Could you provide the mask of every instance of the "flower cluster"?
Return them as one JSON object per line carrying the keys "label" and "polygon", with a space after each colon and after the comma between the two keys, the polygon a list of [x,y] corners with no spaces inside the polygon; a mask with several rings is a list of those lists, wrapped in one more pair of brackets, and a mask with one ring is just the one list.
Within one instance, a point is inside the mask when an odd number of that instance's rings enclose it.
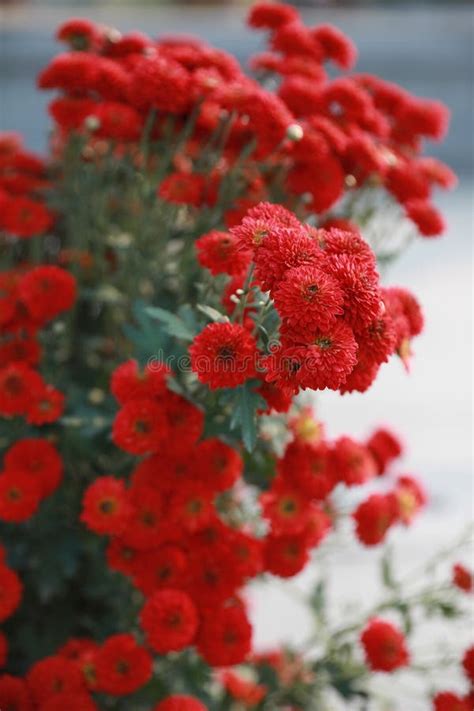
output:
{"label": "flower cluster", "polygon": [[1,133],[0,138],[0,233],[4,232],[11,237],[22,239],[29,238],[49,231],[55,222],[53,214],[47,207],[40,193],[47,187],[46,167],[42,159],[23,149],[20,137],[13,133]]}
{"label": "flower cluster", "polygon": [[[250,9],[249,26],[269,31],[269,50],[253,58],[252,66],[261,83],[245,74],[231,55],[200,42],[170,38],[154,40],[140,33],[122,34],[83,20],[70,20],[60,27],[56,36],[68,50],[54,58],[38,77],[39,88],[60,90],[60,94],[48,107],[56,127],[55,145],[59,151],[72,133],[81,134],[88,142],[87,156],[100,159],[110,142],[137,157],[138,142],[145,130],[156,140],[169,136],[170,117],[177,132],[192,118],[191,131],[171,169],[156,192],[162,200],[194,207],[216,205],[222,180],[249,145],[252,149],[252,162],[248,162],[244,177],[246,190],[225,213],[227,225],[234,224],[245,209],[270,197],[275,181],[275,167],[286,166],[280,186],[301,203],[304,212],[322,215],[335,206],[345,192],[367,186],[379,188],[394,197],[423,236],[435,236],[444,230],[444,221],[429,200],[434,187],[452,188],[457,180],[449,168],[437,160],[420,156],[424,139],[440,140],[446,133],[449,117],[447,109],[439,102],[419,99],[397,86],[371,75],[347,74],[329,79],[325,66],[330,61],[345,72],[353,67],[357,53],[350,39],[330,25],[306,28],[294,8],[281,4],[262,2]],[[218,141],[224,148],[207,172],[196,159],[202,149]],[[268,162],[268,169],[263,171],[256,160]]]}
{"label": "flower cluster", "polygon": [[[453,188],[456,178],[446,165],[421,155],[425,139],[441,139],[447,127],[448,110],[370,75],[351,74],[357,54],[352,41],[332,26],[305,27],[295,7],[265,0],[250,8],[248,25],[267,32],[269,49],[252,59],[253,79],[225,52],[189,38],[151,38],[139,32],[121,33],[81,18],[61,24],[56,38],[66,46],[37,77],[40,89],[57,91],[48,108],[54,124],[47,161],[27,152],[16,134],[0,134],[0,251],[6,255],[0,275],[0,709],[23,711],[89,711],[129,708],[135,711],[203,711],[234,708],[306,711],[337,696],[346,703],[371,701],[370,676],[415,665],[409,630],[425,613],[454,618],[473,591],[473,573],[461,564],[411,598],[384,553],[381,573],[388,595],[353,624],[334,620],[323,572],[310,601],[319,633],[300,649],[255,650],[247,585],[260,578],[292,578],[305,569],[316,549],[328,555],[340,529],[366,548],[382,544],[393,526],[408,527],[428,499],[419,480],[396,469],[404,447],[389,429],[379,428],[363,441],[347,435],[331,439],[311,410],[295,398],[302,390],[366,391],[384,363],[396,354],[408,369],[412,339],[423,331],[423,316],[417,300],[407,289],[382,285],[376,261],[394,259],[397,232],[433,236],[443,231],[443,220],[431,203],[433,187]],[[473,704],[473,648],[461,660],[470,691],[440,691],[431,699],[434,711],[466,711]],[[396,220],[376,235],[376,217]]]}
{"label": "flower cluster", "polygon": [[141,372],[133,360],[118,367],[112,377],[112,391],[121,404],[112,429],[115,443],[125,451],[146,456],[133,470],[128,488],[123,480],[110,476],[98,477],[85,492],[82,519],[90,529],[99,534],[111,536],[107,557],[109,565],[127,575],[146,598],[140,617],[140,622],[150,647],[160,654],[181,650],[194,644],[205,660],[213,666],[225,666],[242,661],[250,651],[251,629],[239,591],[247,580],[262,570],[261,544],[250,532],[232,527],[219,516],[219,496],[231,488],[241,476],[243,463],[238,451],[217,437],[203,438],[204,413],[190,402],[166,387],[167,369],[155,367]]}
{"label": "flower cluster", "polygon": [[254,266],[253,287],[268,293],[280,318],[280,343],[261,359],[253,332],[257,319],[248,318],[244,324],[230,323],[211,323],[195,340],[191,348],[192,366],[200,380],[212,387],[235,387],[263,371],[263,378],[280,390],[295,393],[302,389],[320,390],[328,388],[342,392],[365,391],[373,382],[382,363],[396,352],[406,363],[410,354],[410,339],[421,332],[423,325],[421,310],[414,296],[403,288],[381,288],[374,253],[359,233],[336,228],[316,229],[299,221],[294,214],[277,205],[262,203],[250,210],[239,225],[233,227],[229,233],[211,231],[196,242],[199,261],[214,275],[225,273],[242,285],[250,263]]}
{"label": "flower cluster", "polygon": [[76,298],[76,281],[69,272],[57,266],[47,264],[4,271],[0,275],[0,324],[2,328],[0,339],[0,414],[7,417],[24,416],[29,423],[36,425],[54,422],[62,415],[64,401],[64,395],[53,386],[46,383],[37,369],[41,356],[41,348],[38,341],[39,331],[58,315],[72,307]]}
{"label": "flower cluster", "polygon": [[256,3],[250,12],[249,23],[252,27],[269,31],[270,50],[254,57],[253,66],[256,71],[279,77],[280,81],[277,93],[298,122],[303,137],[290,150],[293,162],[286,178],[286,186],[289,191],[309,196],[311,209],[319,213],[331,208],[343,193],[346,186],[379,185],[391,194],[402,206],[421,234],[428,237],[440,234],[444,229],[444,220],[429,201],[433,186],[452,188],[456,183],[456,177],[447,166],[434,159],[420,157],[423,139],[441,140],[447,131],[449,112],[440,102],[416,98],[396,85],[372,75],[357,74],[329,79],[324,67],[325,62],[332,61],[343,70],[351,70],[358,56],[355,47],[345,35],[329,24],[308,28],[302,22],[294,8],[267,2]]}

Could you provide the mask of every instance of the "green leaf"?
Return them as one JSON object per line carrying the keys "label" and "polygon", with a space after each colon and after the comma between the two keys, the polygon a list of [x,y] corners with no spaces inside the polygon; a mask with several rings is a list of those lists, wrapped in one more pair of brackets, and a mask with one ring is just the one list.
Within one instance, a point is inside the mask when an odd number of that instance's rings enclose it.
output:
{"label": "green leaf", "polygon": [[157,320],[163,324],[166,331],[169,335],[181,340],[192,341],[195,335],[188,325],[183,319],[176,315],[159,307],[146,307],[144,310],[146,314],[152,318]]}
{"label": "green leaf", "polygon": [[196,308],[210,319],[215,322],[226,322],[229,320],[228,317],[224,315],[216,309],[210,306],[201,304],[197,304]]}
{"label": "green leaf", "polygon": [[386,588],[393,590],[397,588],[397,584],[393,574],[392,551],[388,548],[387,548],[381,560],[381,578],[383,583]]}
{"label": "green leaf", "polygon": [[250,380],[243,385],[235,389],[235,397],[234,408],[230,423],[232,429],[236,429],[240,426],[242,439],[246,449],[250,452],[254,449],[257,438],[257,410],[266,407],[265,402],[261,396],[253,390],[253,385]]}

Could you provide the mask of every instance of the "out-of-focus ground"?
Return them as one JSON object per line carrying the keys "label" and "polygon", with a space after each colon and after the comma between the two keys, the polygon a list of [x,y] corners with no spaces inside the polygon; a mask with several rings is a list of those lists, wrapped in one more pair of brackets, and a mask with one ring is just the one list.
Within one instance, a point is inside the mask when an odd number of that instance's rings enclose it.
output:
{"label": "out-of-focus ground", "polygon": [[[460,173],[460,189],[438,198],[449,224],[449,233],[440,240],[418,240],[389,272],[387,281],[414,289],[426,313],[426,331],[416,342],[411,375],[406,375],[399,361],[383,367],[373,388],[366,394],[341,397],[331,393],[318,396],[318,413],[326,421],[329,434],[365,435],[381,421],[401,433],[408,447],[401,472],[421,474],[432,497],[428,510],[410,530],[393,532],[397,560],[401,571],[422,565],[433,552],[453,541],[472,516],[472,242],[474,218],[473,205],[473,93],[472,88],[473,10],[453,3],[434,7],[414,3],[400,7],[307,10],[304,15],[311,22],[333,22],[354,38],[360,50],[359,70],[373,72],[401,84],[418,95],[439,99],[450,105],[453,115],[451,132],[443,146],[431,145],[428,151],[446,161]],[[57,49],[51,37],[58,22],[72,15],[85,15],[124,30],[139,29],[152,34],[193,33],[235,54],[242,62],[261,45],[261,37],[243,29],[244,8],[219,5],[211,8],[163,8],[96,5],[92,8],[69,8],[26,4],[4,9],[0,43],[0,129],[15,129],[25,134],[27,146],[37,150],[45,149],[48,122],[45,109],[48,97],[35,91],[34,76]],[[289,594],[295,584],[301,591],[309,588],[317,576],[318,567],[329,564],[317,559],[314,566],[293,583],[255,586],[251,592],[258,645],[267,646],[284,640],[299,643],[310,632],[308,616]],[[361,604],[367,609],[378,585],[371,552],[346,544],[329,560],[334,605]],[[396,689],[402,711],[425,711],[429,707],[419,699],[420,684],[402,676],[380,681],[381,688]],[[472,632],[464,622],[451,631],[450,639],[437,638],[435,627],[418,642],[420,661],[435,654],[437,644],[460,649]],[[461,686],[460,675],[450,670],[441,671],[436,685]]]}

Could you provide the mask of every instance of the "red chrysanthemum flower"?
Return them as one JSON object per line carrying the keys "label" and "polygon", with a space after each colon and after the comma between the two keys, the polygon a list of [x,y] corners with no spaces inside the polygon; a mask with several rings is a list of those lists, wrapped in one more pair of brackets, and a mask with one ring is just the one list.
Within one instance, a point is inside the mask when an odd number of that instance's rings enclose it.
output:
{"label": "red chrysanthemum flower", "polygon": [[149,596],[157,590],[166,588],[183,589],[188,579],[188,557],[184,550],[177,545],[171,544],[165,544],[149,551],[139,551],[135,557],[133,576],[134,584],[142,591],[144,595]]}
{"label": "red chrysanthemum flower", "polygon": [[289,481],[279,477],[277,477],[272,483],[271,489],[261,495],[260,502],[262,506],[263,516],[270,522],[272,533],[279,535],[291,533],[292,534],[300,532],[306,525],[310,509],[310,504],[307,497]]}
{"label": "red chrysanthemum flower", "polygon": [[164,394],[167,386],[166,381],[166,376],[170,374],[170,370],[165,364],[158,361],[150,362],[141,370],[136,360],[128,360],[117,367],[112,374],[111,381],[111,392],[120,404],[122,405],[131,400],[151,398]]}
{"label": "red chrysanthemum flower", "polygon": [[43,203],[28,197],[19,196],[15,196],[2,201],[2,214],[0,218],[0,229],[18,237],[27,238],[47,232],[52,227],[54,220],[52,213],[47,209]]}
{"label": "red chrysanthemum flower", "polygon": [[215,511],[213,503],[214,497],[214,493],[203,482],[197,481],[189,481],[184,486],[173,493],[169,505],[169,517],[175,526],[179,527],[183,526],[185,530],[193,532],[198,530],[206,526],[211,521]]}
{"label": "red chrysanthemum flower", "polygon": [[169,531],[168,502],[162,491],[157,491],[154,487],[143,485],[134,485],[129,490],[129,499],[132,506],[132,512],[125,529],[121,535],[122,542],[127,546],[141,550],[148,550],[154,548],[163,541]]}
{"label": "red chrysanthemum flower", "polygon": [[40,322],[44,322],[53,318],[63,311],[70,309],[74,303],[77,291],[75,278],[67,271],[53,265],[42,265],[30,269],[20,280],[18,286],[18,292],[22,301],[34,319]]}
{"label": "red chrysanthemum flower", "polygon": [[426,504],[427,498],[426,492],[419,481],[409,476],[398,477],[394,491],[397,503],[399,519],[406,525],[410,523],[421,508]]}
{"label": "red chrysanthemum flower", "polygon": [[196,457],[197,475],[200,481],[204,483],[211,491],[216,492],[224,491],[232,487],[239,477],[242,471],[243,465],[241,456],[236,450],[217,438],[208,438],[198,444],[195,453]]}
{"label": "red chrysanthemum flower", "polygon": [[343,436],[334,443],[331,453],[331,469],[336,480],[344,483],[348,486],[357,486],[363,484],[376,475],[376,468],[371,454],[365,446],[356,442],[350,438]]}
{"label": "red chrysanthemum flower", "polygon": [[12,570],[2,563],[0,566],[0,622],[2,622],[13,614],[20,603],[23,589],[22,584],[16,573]]}
{"label": "red chrysanthemum flower", "polygon": [[357,49],[351,40],[342,32],[337,28],[331,25],[320,25],[312,30],[312,34],[322,48],[324,53],[324,58],[332,60],[342,69],[349,69],[355,64],[357,57]]}
{"label": "red chrysanthemum flower", "polygon": [[472,708],[466,699],[453,692],[446,691],[437,693],[433,699],[433,711],[468,711]]}
{"label": "red chrysanthemum flower", "polygon": [[248,620],[244,609],[240,606],[230,606],[215,610],[204,617],[201,624],[197,640],[197,649],[207,663],[214,667],[235,665],[244,661],[251,649],[252,628]]}
{"label": "red chrysanthemum flower", "polygon": [[311,330],[328,328],[333,324],[337,317],[343,313],[342,305],[344,300],[344,295],[337,281],[316,266],[304,265],[286,271],[284,276],[276,288],[273,295],[275,306],[280,315],[293,329],[304,333]]}
{"label": "red chrysanthemum flower", "polygon": [[80,520],[84,522],[88,528],[98,534],[117,535],[123,532],[130,518],[132,509],[128,500],[126,488],[124,482],[111,476],[103,476],[98,478],[86,489],[83,499],[83,508]]}
{"label": "red chrysanthemum flower", "polygon": [[183,172],[175,172],[166,177],[161,183],[158,190],[158,196],[170,203],[190,205],[198,208],[205,200],[205,194],[206,182],[205,177],[201,175]]}
{"label": "red chrysanthemum flower", "polygon": [[199,620],[196,608],[190,597],[183,591],[172,589],[165,589],[154,592],[145,604],[140,615],[140,622],[150,646],[159,653],[163,654],[173,651],[179,651],[192,644],[196,634]]}
{"label": "red chrysanthemum flower", "polygon": [[91,49],[98,44],[102,37],[102,33],[99,27],[89,20],[82,18],[71,18],[59,26],[56,32],[56,38],[60,41],[65,42],[71,46],[74,50],[84,50]]}
{"label": "red chrysanthemum flower", "polygon": [[277,226],[274,232],[264,238],[255,255],[255,278],[263,290],[271,292],[273,297],[273,291],[289,269],[311,264],[317,261],[320,256],[320,250],[316,241],[305,232],[302,227],[292,228]]}
{"label": "red chrysanthemum flower", "polygon": [[63,89],[70,93],[87,93],[94,82],[97,72],[97,56],[87,52],[78,51],[74,52],[67,52],[57,55],[38,76],[37,81],[39,88],[44,89]]}
{"label": "red chrysanthemum flower", "polygon": [[[235,564],[231,551],[226,545],[212,544],[208,542],[207,546],[200,546],[191,551],[190,560],[189,592],[200,607],[212,610],[214,606],[221,603],[231,597],[243,582],[243,577],[241,567]],[[210,527],[196,533],[205,538]],[[226,527],[220,527],[220,534],[225,536],[227,530]]]}
{"label": "red chrysanthemum flower", "polygon": [[309,560],[309,544],[305,532],[299,534],[278,536],[270,535],[265,539],[264,554],[264,569],[273,574],[285,578],[293,577],[305,567]]}
{"label": "red chrysanthemum flower", "polygon": [[42,383],[34,389],[31,394],[31,400],[28,405],[27,414],[27,420],[29,424],[37,425],[48,424],[54,422],[60,418],[64,410],[65,398],[64,394],[52,386]]}
{"label": "red chrysanthemum flower", "polygon": [[239,275],[246,270],[250,262],[251,256],[250,252],[241,248],[237,237],[232,233],[224,232],[216,230],[212,231],[200,237],[195,244],[200,265],[206,268],[214,275],[223,273],[231,275]]}
{"label": "red chrysanthemum flower", "polygon": [[353,515],[356,526],[356,533],[357,537],[364,545],[369,546],[377,545],[383,541],[387,532],[391,526],[397,519],[398,510],[396,500],[392,494],[373,494],[358,506]]}
{"label": "red chrysanthemum flower", "polygon": [[33,711],[34,707],[26,682],[21,679],[8,674],[0,675],[0,708],[9,711]]}
{"label": "red chrysanthemum flower", "polygon": [[329,466],[329,451],[326,443],[313,444],[297,440],[290,443],[286,449],[283,457],[278,464],[278,470],[288,481],[292,482],[301,490],[304,495],[313,499],[324,500],[332,490],[336,483]]}
{"label": "red chrysanthemum flower", "polygon": [[374,671],[378,671],[391,672],[400,667],[406,666],[409,662],[410,656],[406,644],[405,637],[397,627],[391,623],[385,620],[377,618],[373,618],[368,623],[362,632],[360,638],[361,643],[364,649],[367,664]]}
{"label": "red chrysanthemum flower", "polygon": [[8,416],[25,414],[31,403],[31,392],[36,390],[43,385],[43,381],[38,373],[23,363],[13,363],[0,369],[0,414]]}
{"label": "red chrysanthemum flower", "polygon": [[[336,390],[343,384],[357,362],[357,344],[352,329],[341,320],[337,320],[333,325],[323,330],[314,330],[306,335],[309,344],[305,346],[305,351],[301,366],[298,370],[296,381],[300,388],[318,390],[327,388]],[[304,345],[298,341],[301,337],[299,333],[285,332],[285,336],[289,341],[293,340],[296,345]]]}
{"label": "red chrysanthemum flower", "polygon": [[125,403],[116,416],[113,424],[112,437],[116,446],[132,454],[143,454],[156,451],[165,439],[167,434],[167,426],[162,407],[151,399],[137,399]]}
{"label": "red chrysanthemum flower", "polygon": [[452,580],[454,585],[461,590],[468,593],[474,591],[474,581],[472,572],[463,565],[459,563],[453,564],[452,575]]}
{"label": "red chrysanthemum flower", "polygon": [[344,294],[344,318],[347,322],[356,332],[360,332],[367,327],[381,314],[381,297],[377,274],[373,271],[370,263],[365,269],[358,255],[342,254],[327,255],[325,260],[324,267],[338,282]]}
{"label": "red chrysanthemum flower", "polygon": [[298,14],[295,8],[283,3],[268,2],[262,1],[254,4],[250,10],[247,20],[249,26],[257,28],[271,29],[273,30],[292,21],[297,19]]}
{"label": "red chrysanthemum flower", "polygon": [[139,645],[131,634],[118,634],[108,638],[98,652],[96,662],[98,688],[103,692],[117,696],[125,695],[135,692],[147,683],[152,675],[152,660],[149,654],[143,647]]}
{"label": "red chrysanthemum flower", "polygon": [[33,478],[27,472],[21,471],[13,471],[9,470],[0,475],[0,520],[18,523],[29,519],[36,511],[39,505],[41,497],[41,488],[40,483]]}
{"label": "red chrysanthemum flower", "polygon": [[63,465],[62,458],[53,444],[46,439],[34,438],[26,438],[17,441],[5,454],[4,467],[6,471],[20,471],[31,474],[34,479],[39,483],[42,497],[50,495],[60,484],[63,474]]}
{"label": "red chrysanthemum flower", "polygon": [[375,462],[377,468],[377,472],[379,476],[384,474],[391,463],[395,460],[400,457],[403,452],[403,448],[401,443],[397,436],[392,432],[385,428],[378,428],[366,442],[366,446],[369,450]]}
{"label": "red chrysanthemum flower", "polygon": [[166,442],[170,451],[183,452],[193,446],[202,434],[204,426],[204,412],[194,404],[180,395],[176,393],[169,391],[161,401],[161,405],[164,413],[167,425]]}
{"label": "red chrysanthemum flower", "polygon": [[185,695],[175,695],[167,697],[156,706],[154,707],[153,711],[207,711],[207,707],[199,700],[193,697]]}
{"label": "red chrysanthemum flower", "polygon": [[41,705],[56,695],[63,694],[68,694],[72,696],[77,693],[85,693],[85,687],[82,675],[76,664],[72,661],[60,656],[49,656],[35,663],[30,669],[27,676],[27,682],[32,698],[37,705]]}
{"label": "red chrysanthemum flower", "polygon": [[224,387],[237,387],[256,374],[257,345],[253,336],[242,326],[238,324],[216,322],[208,325],[194,340],[189,350],[191,357],[192,370],[198,375],[198,379],[213,389]]}
{"label": "red chrysanthemum flower", "polygon": [[129,99],[132,104],[141,110],[146,110],[152,108],[168,113],[180,113],[188,107],[190,102],[190,78],[188,72],[178,63],[162,56],[152,55],[137,58],[133,65],[130,81]]}

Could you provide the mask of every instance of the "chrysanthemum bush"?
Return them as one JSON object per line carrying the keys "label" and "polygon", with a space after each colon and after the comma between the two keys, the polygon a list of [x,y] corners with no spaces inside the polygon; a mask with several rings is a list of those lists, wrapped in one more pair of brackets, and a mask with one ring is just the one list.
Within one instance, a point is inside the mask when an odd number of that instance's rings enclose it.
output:
{"label": "chrysanthemum bush", "polygon": [[[344,529],[365,548],[384,544],[394,527],[408,527],[428,499],[423,485],[400,466],[402,441],[384,425],[360,440],[348,435],[333,439],[300,391],[339,390],[342,409],[348,393],[366,391],[390,358],[409,366],[413,341],[424,328],[421,308],[412,292],[380,279],[380,272],[414,239],[433,237],[443,232],[443,219],[431,202],[433,187],[452,188],[456,177],[446,165],[422,155],[424,140],[444,137],[449,113],[439,102],[422,100],[375,76],[350,73],[357,51],[349,39],[332,26],[305,27],[292,6],[263,2],[250,9],[249,25],[267,33],[269,49],[252,59],[252,77],[244,73],[234,58],[197,40],[126,35],[83,19],[65,22],[56,34],[66,48],[39,73],[39,88],[56,91],[48,107],[53,122],[48,159],[29,154],[15,134],[0,135],[0,395],[2,470],[0,477],[1,560],[0,567],[0,709],[4,711],[122,709],[129,711],[318,710],[337,696],[345,707],[370,708],[372,675],[410,668],[419,674],[435,711],[465,711],[473,707],[474,649],[455,662],[465,671],[464,687],[444,691],[411,649],[412,634],[428,616],[460,616],[472,587],[471,573],[457,559],[450,576],[440,555],[441,572],[406,587],[383,554],[381,600],[356,621],[334,616],[323,577],[308,602],[314,614],[314,630],[300,648],[254,649],[245,586],[255,578],[293,578]],[[325,72],[330,64],[342,73],[335,78]]]}

